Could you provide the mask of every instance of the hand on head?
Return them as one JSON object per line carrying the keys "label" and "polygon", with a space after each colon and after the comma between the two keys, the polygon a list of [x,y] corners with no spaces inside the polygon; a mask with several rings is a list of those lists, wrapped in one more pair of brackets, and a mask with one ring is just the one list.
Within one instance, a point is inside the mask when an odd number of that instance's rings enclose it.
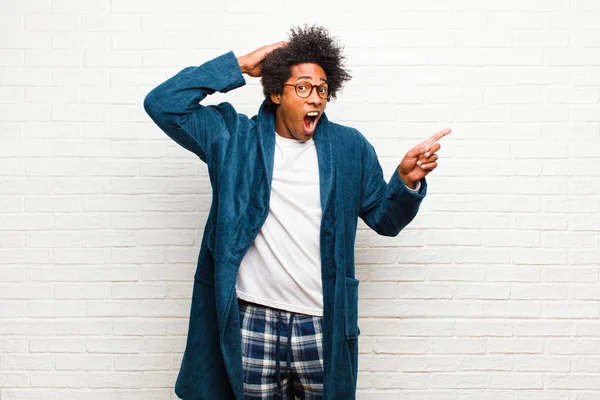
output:
{"label": "hand on head", "polygon": [[252,77],[261,77],[261,68],[260,64],[268,54],[277,49],[283,47],[287,46],[288,42],[286,41],[282,41],[261,47],[246,55],[238,57],[238,62],[240,66],[241,71]]}

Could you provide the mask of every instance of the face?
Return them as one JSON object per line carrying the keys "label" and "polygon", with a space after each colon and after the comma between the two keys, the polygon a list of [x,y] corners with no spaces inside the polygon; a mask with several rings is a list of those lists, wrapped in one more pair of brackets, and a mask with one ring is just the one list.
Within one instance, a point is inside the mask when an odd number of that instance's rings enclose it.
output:
{"label": "face", "polygon": [[[324,93],[327,82],[327,78],[325,72],[319,65],[312,63],[306,63],[290,67],[291,75],[287,81],[282,94],[271,94],[271,100],[278,105],[275,118],[275,127],[277,134],[283,137],[303,141],[309,140],[313,137],[317,124],[325,109],[328,100],[319,97],[319,92]],[[308,97],[303,98],[298,95],[294,86],[292,86],[301,83],[308,83],[314,86]],[[301,84],[296,86],[301,94],[306,92],[307,86]]]}

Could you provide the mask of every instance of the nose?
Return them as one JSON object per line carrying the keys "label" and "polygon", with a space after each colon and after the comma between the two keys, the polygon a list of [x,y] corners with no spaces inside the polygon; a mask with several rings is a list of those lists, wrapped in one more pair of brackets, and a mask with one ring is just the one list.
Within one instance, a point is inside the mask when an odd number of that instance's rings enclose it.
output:
{"label": "nose", "polygon": [[315,86],[313,86],[307,99],[307,103],[319,106],[322,104],[323,100],[318,94],[317,90],[319,89]]}

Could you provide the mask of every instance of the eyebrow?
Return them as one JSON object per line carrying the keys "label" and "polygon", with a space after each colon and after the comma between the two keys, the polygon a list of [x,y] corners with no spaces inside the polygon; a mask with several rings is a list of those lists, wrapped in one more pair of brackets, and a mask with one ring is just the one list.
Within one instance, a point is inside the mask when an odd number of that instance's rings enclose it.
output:
{"label": "eyebrow", "polygon": [[[312,77],[310,76],[299,76],[297,79],[297,81],[301,79],[312,79]],[[328,83],[328,81],[324,78],[321,77],[320,80],[326,83]]]}

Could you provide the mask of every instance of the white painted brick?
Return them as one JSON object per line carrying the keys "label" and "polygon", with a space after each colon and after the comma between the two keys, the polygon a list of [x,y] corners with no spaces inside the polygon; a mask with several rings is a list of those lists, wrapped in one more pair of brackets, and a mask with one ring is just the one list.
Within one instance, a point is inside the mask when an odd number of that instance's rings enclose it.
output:
{"label": "white painted brick", "polygon": [[[66,33],[58,33],[53,36],[53,49],[64,50],[108,50],[110,46],[110,35],[106,33],[100,33],[96,32],[92,33],[88,32],[83,33],[81,32],[73,33],[70,32]],[[83,66],[84,64],[84,60],[83,57],[78,65]],[[72,65],[61,65],[65,67],[74,66]],[[52,52],[57,52],[56,50]]]}
{"label": "white painted brick", "polygon": [[30,387],[30,379],[29,375],[21,372],[2,372],[0,375],[0,388],[9,388],[26,387]]}
{"label": "white painted brick", "polygon": [[166,288],[164,284],[144,283],[122,283],[118,284],[113,284],[111,288],[112,298],[117,299],[157,299],[166,298]]}
{"label": "white painted brick", "polygon": [[110,250],[110,258],[113,263],[126,264],[136,264],[159,263],[165,261],[165,252],[163,248],[150,248],[114,248]]}
{"label": "white painted brick", "polygon": [[40,197],[25,199],[25,212],[77,212],[81,210],[80,199],[76,197],[71,197],[62,196],[58,197]]}
{"label": "white painted brick", "polygon": [[572,370],[575,372],[580,372],[597,373],[600,369],[600,358],[596,357],[573,357]]}
{"label": "white painted brick", "polygon": [[404,339],[390,338],[385,340],[376,340],[373,342],[373,346],[375,353],[400,354],[423,354],[427,352],[427,341],[423,339]]}
{"label": "white painted brick", "polygon": [[571,328],[570,322],[539,321],[519,321],[515,323],[515,336],[519,337],[528,336],[570,336]]}
{"label": "white painted brick", "polygon": [[[24,56],[25,52],[22,50],[6,50],[2,49],[0,52],[0,67],[24,67]],[[0,70],[0,77],[4,77],[5,74],[12,73],[12,71],[4,71]],[[48,76],[46,73],[46,77]]]}
{"label": "white painted brick", "polygon": [[483,354],[485,351],[485,341],[476,339],[466,339],[444,338],[436,338],[434,339],[430,339],[428,349],[430,353],[435,354]]}
{"label": "white painted brick", "polygon": [[55,332],[54,321],[39,321],[31,322],[25,319],[12,319],[3,321],[0,327],[0,333],[8,335],[53,335]]}
{"label": "white painted brick", "polygon": [[99,335],[110,335],[112,331],[112,322],[105,319],[94,319],[89,317],[84,320],[74,319],[59,319],[56,323],[56,331],[57,335],[75,336],[86,335],[90,335],[94,336]]}
{"label": "white painted brick", "polygon": [[41,285],[12,285],[2,284],[0,287],[0,293],[2,293],[2,299],[51,299],[53,296],[53,286],[49,284]]}
{"label": "white painted brick", "polygon": [[177,369],[180,365],[181,357],[184,357],[180,352],[185,348],[186,340],[186,336],[173,336],[168,338],[160,337],[155,338],[151,337],[145,338],[144,343],[142,349],[144,353],[179,353],[178,358],[179,362],[175,364]]}
{"label": "white painted brick", "polygon": [[598,225],[594,223],[600,220],[600,216],[595,215],[593,216],[580,216],[576,215],[569,217],[569,228],[575,231],[592,231],[596,232],[598,230],[593,227]]}
{"label": "white painted brick", "polygon": [[[11,232],[0,232],[0,248],[20,248],[25,246],[25,237],[23,233],[17,233],[13,231]],[[0,206],[2,205],[2,201],[0,201]],[[9,212],[11,211],[6,211]]]}
{"label": "white painted brick", "polygon": [[365,282],[360,284],[359,289],[359,297],[363,299],[392,299],[396,297],[396,286],[392,283],[385,283]]}
{"label": "white painted brick", "polygon": [[567,298],[567,292],[568,288],[563,285],[549,285],[513,284],[511,287],[511,298],[517,300],[525,300],[523,299],[532,300],[538,299],[547,300],[563,300]]}
{"label": "white painted brick", "polygon": [[434,373],[430,375],[430,387],[437,389],[447,388],[448,389],[460,389],[483,388],[487,387],[487,376],[480,374],[471,374],[449,373],[446,374],[442,373]]}
{"label": "white painted brick", "polygon": [[27,307],[27,315],[30,317],[82,317],[86,315],[85,306],[85,300],[57,300],[55,301],[29,301]]}
{"label": "white painted brick", "polygon": [[55,285],[54,296],[57,299],[104,299],[110,297],[110,286],[105,284],[84,284],[79,283],[75,284],[65,284]]}
{"label": "white painted brick", "polygon": [[58,229],[108,229],[110,226],[110,215],[93,214],[88,212],[87,213],[77,214],[54,214],[54,227]]}
{"label": "white painted brick", "polygon": [[[38,138],[51,138],[55,139],[60,138],[80,138],[82,135],[82,130],[80,124],[66,122],[62,123],[56,122],[29,122],[25,124],[27,132],[26,133],[27,137]],[[78,160],[63,160],[59,159],[43,160],[40,159],[36,160],[27,160],[28,173],[30,168],[36,167],[34,171],[44,171],[43,167],[39,167],[42,165],[47,165],[51,168],[46,169],[48,175],[55,174],[50,171],[54,171],[55,165],[62,165],[77,161],[77,165],[79,165]],[[75,171],[79,170],[74,168],[66,175],[76,175]],[[64,166],[65,170],[68,168]],[[37,176],[39,173],[35,173]]]}
{"label": "white painted brick", "polygon": [[136,232],[126,231],[111,231],[105,232],[99,231],[101,232],[87,233],[82,234],[82,241],[83,247],[130,247],[138,244]]}
{"label": "white painted brick", "polygon": [[455,335],[463,337],[465,336],[470,337],[508,337],[513,335],[513,324],[508,322],[484,321],[486,322],[463,320],[457,322],[455,328]]}
{"label": "white painted brick", "polygon": [[8,49],[25,49],[29,50],[38,49],[50,49],[52,37],[50,35],[43,33],[22,31],[17,35],[10,35],[5,32],[0,33],[0,40],[3,44],[3,48]]}
{"label": "white painted brick", "polygon": [[542,314],[545,318],[562,319],[580,319],[597,318],[599,311],[597,304],[579,303],[572,302],[565,304],[558,304],[550,303],[542,305]]}
{"label": "white painted brick", "polygon": [[[16,179],[4,180],[1,182],[2,194],[13,195],[32,194],[30,195],[49,194],[51,191],[50,184],[50,180],[38,179],[22,179],[18,178]],[[29,182],[29,185],[26,183]],[[28,214],[28,216],[32,214]]]}
{"label": "white painted brick", "polygon": [[[142,64],[142,57],[140,53],[133,51],[112,51],[90,50],[85,53],[85,66],[89,68],[114,67],[140,67]],[[98,77],[98,82],[102,81]]]}
{"label": "white painted brick", "polygon": [[61,371],[112,371],[114,367],[113,355],[92,355],[88,354],[82,355],[58,354],[55,361],[56,370]]}
{"label": "white painted brick", "polygon": [[[406,356],[404,355],[399,358],[400,371],[405,372],[451,372],[459,370],[456,356]],[[361,360],[361,362],[366,358],[364,356]],[[378,369],[371,369],[376,371]]]}
{"label": "white painted brick", "polygon": [[139,210],[139,201],[137,198],[130,196],[123,196],[110,195],[106,196],[84,196],[82,210],[88,213],[91,211],[106,211],[129,212],[134,212]]}
{"label": "white painted brick", "polygon": [[113,323],[113,331],[115,335],[129,336],[154,335],[164,336],[167,332],[167,321],[155,318],[149,319],[137,319],[123,318]]}
{"label": "white painted brick", "polygon": [[472,356],[458,356],[458,366],[460,371],[511,371],[513,368],[513,361],[512,357],[506,356],[475,355],[474,355]]}
{"label": "white painted brick", "polygon": [[497,339],[488,339],[486,347],[487,352],[491,354],[497,353],[498,354],[538,354],[542,352],[544,348],[544,344],[543,340],[535,339]]}
{"label": "white painted brick", "polygon": [[29,351],[33,353],[81,353],[85,351],[85,340],[81,338],[74,338],[73,337],[66,339],[61,338],[57,339],[53,338],[49,339],[31,339],[29,342]]}
{"label": "white painted brick", "polygon": [[[473,232],[466,230],[461,231],[459,230],[453,230],[451,234],[449,231],[439,231],[429,230],[424,233],[425,238],[425,242],[428,245],[451,245],[474,246],[481,245],[481,234],[477,232]],[[452,208],[449,204],[446,208]],[[461,202],[460,199],[457,203]]]}
{"label": "white painted brick", "polygon": [[[36,14],[24,14],[23,18],[24,22],[24,27],[27,31],[50,32],[75,31],[79,29],[79,18],[75,15],[59,15],[43,14],[41,9],[35,10]],[[45,6],[49,2],[43,2]],[[27,3],[31,4],[31,0]],[[38,3],[42,3],[40,0]]]}
{"label": "white painted brick", "polygon": [[0,71],[0,81],[3,85],[12,86],[49,86],[51,83],[51,70],[42,68],[24,68],[24,53],[18,60],[14,53],[9,53],[9,59],[4,63],[14,64],[19,63],[18,68],[11,68],[9,69],[5,68]]}
{"label": "white painted brick", "polygon": [[169,300],[145,300],[139,314],[145,317],[189,317],[190,305],[188,300],[183,301],[167,299]]}
{"label": "white painted brick", "polygon": [[173,387],[177,378],[177,374],[173,372],[144,372],[143,375],[144,375],[145,383],[146,387],[155,387],[160,388],[169,387]]}
{"label": "white painted brick", "polygon": [[105,264],[109,263],[110,255],[108,249],[93,249],[56,249],[53,253],[53,261],[57,264]]}
{"label": "white painted brick", "polygon": [[170,355],[116,355],[114,362],[116,371],[161,371],[168,370],[170,366]]}
{"label": "white painted brick", "polygon": [[515,371],[536,372],[567,372],[571,369],[570,364],[568,359],[563,357],[550,357],[532,356],[525,355],[515,357]]}
{"label": "white painted brick", "polygon": [[180,266],[167,266],[163,265],[153,266],[149,265],[141,267],[141,276],[144,281],[181,281],[193,279],[195,268],[195,266],[191,266],[187,269]]}
{"label": "white painted brick", "polygon": [[485,271],[479,267],[451,265],[452,266],[432,266],[427,268],[427,279],[434,281],[479,281],[477,282],[484,281]]}
{"label": "white painted brick", "polygon": [[545,200],[545,208],[547,212],[566,213],[572,214],[577,213],[594,213],[598,212],[600,204],[597,200],[582,198],[584,199],[562,198],[550,198]]}
{"label": "white painted brick", "polygon": [[[431,284],[421,283],[414,284],[398,284],[395,289],[396,297],[406,299],[451,299],[453,294],[452,286],[448,285]],[[379,290],[375,288],[374,292],[379,292]],[[363,283],[363,287],[368,285]],[[364,297],[361,292],[361,297]]]}
{"label": "white painted brick", "polygon": [[451,320],[442,320],[438,319],[434,320],[424,319],[408,319],[404,320],[401,320],[399,324],[399,334],[403,336],[409,336],[426,337],[430,336],[435,337],[447,337],[453,335],[454,327],[454,322]]}
{"label": "white painted brick", "polygon": [[174,299],[189,299],[191,292],[192,294],[192,290],[193,282],[187,283],[171,283],[167,284],[167,298]]}
{"label": "white painted brick", "polygon": [[415,373],[405,374],[400,374],[396,373],[390,374],[381,373],[376,375],[373,380],[374,387],[378,389],[416,389],[420,387],[428,387],[428,374],[419,374]]}
{"label": "white painted brick", "polygon": [[40,266],[33,268],[31,267],[27,268],[26,273],[27,280],[32,281],[43,281],[41,282],[50,281],[50,282],[57,281],[57,282],[64,281],[77,281],[80,279],[80,275],[78,271],[74,269],[60,268],[56,267],[48,268],[37,268]]}
{"label": "white painted brick", "polygon": [[150,231],[141,231],[137,232],[139,243],[144,246],[167,245],[188,246],[194,243],[194,233],[191,229],[187,231],[183,230],[165,230],[155,229]]}
{"label": "white painted brick", "polygon": [[46,264],[50,263],[51,257],[50,250],[44,250],[6,249],[2,251],[2,257],[0,260],[0,264],[26,263],[31,264]]}
{"label": "white painted brick", "polygon": [[140,199],[140,208],[144,211],[173,211],[177,212],[196,211],[195,202],[193,197],[183,196],[176,196],[171,195],[167,196],[145,196]]}
{"label": "white painted brick", "polygon": [[544,382],[542,374],[525,374],[521,373],[515,374],[503,373],[505,374],[489,374],[489,387],[493,389],[516,389],[520,390],[525,389],[542,389],[544,386]]}
{"label": "white painted brick", "polygon": [[546,375],[546,384],[548,388],[562,390],[576,390],[589,389],[596,390],[600,389],[600,385],[596,381],[596,375],[583,375],[569,374],[567,375],[551,374]]}
{"label": "white painted brick", "polygon": [[511,302],[503,301],[491,301],[483,303],[483,312],[487,317],[510,318],[540,318],[540,306],[534,302],[529,303],[516,301]]}
{"label": "white painted brick", "polygon": [[26,52],[25,57],[25,67],[46,67],[48,66],[61,68],[62,67],[83,67],[84,59],[84,55],[83,51],[58,50],[54,49],[51,51],[47,50],[39,51],[35,51],[31,50]]}
{"label": "white painted brick", "polygon": [[135,88],[82,88],[78,91],[82,103],[103,104],[134,104],[137,100],[137,93]]}
{"label": "white painted brick", "polygon": [[115,337],[95,339],[91,338],[87,340],[86,349],[89,353],[106,353],[129,354],[135,354],[139,353],[143,343],[143,339],[139,338]]}
{"label": "white painted brick", "polygon": [[12,354],[10,355],[4,355],[0,356],[0,364],[4,370],[53,370],[54,366],[54,355],[26,355]]}
{"label": "white painted brick", "polygon": [[141,313],[141,309],[143,306],[139,301],[124,301],[102,300],[87,300],[86,305],[86,312],[88,316],[97,317],[128,317],[139,316]]}
{"label": "white painted brick", "polygon": [[142,388],[143,384],[143,377],[141,373],[110,372],[109,373],[103,372],[94,372],[87,376],[90,389],[91,388],[134,388],[132,389]]}
{"label": "white painted brick", "polygon": [[478,302],[457,301],[431,300],[427,302],[427,315],[431,317],[482,317],[482,304]]}
{"label": "white painted brick", "polygon": [[540,233],[533,231],[499,231],[496,230],[492,231],[484,231],[480,236],[482,237],[481,241],[484,246],[489,247],[538,247],[540,243]]}
{"label": "white painted brick", "polygon": [[119,265],[114,265],[110,267],[105,265],[101,265],[99,266],[87,266],[80,271],[81,280],[86,281],[102,282],[111,281],[115,282],[134,281],[139,281],[140,269],[138,266]]}
{"label": "white painted brick", "polygon": [[[106,71],[90,69],[87,70],[83,69],[64,69],[52,71],[51,77],[51,81],[54,86],[70,86],[74,87],[85,86],[107,86],[109,81],[108,74]],[[67,110],[61,109],[62,114],[66,114]],[[95,108],[89,107],[87,108],[92,112]]]}

